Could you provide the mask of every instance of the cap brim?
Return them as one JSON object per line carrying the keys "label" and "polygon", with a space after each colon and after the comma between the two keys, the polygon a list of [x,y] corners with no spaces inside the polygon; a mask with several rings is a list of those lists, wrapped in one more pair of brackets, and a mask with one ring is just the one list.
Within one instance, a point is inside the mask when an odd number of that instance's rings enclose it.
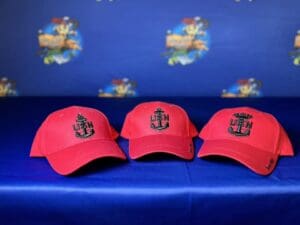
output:
{"label": "cap brim", "polygon": [[126,159],[125,154],[121,150],[115,141],[107,140],[93,140],[84,143],[78,144],[47,156],[46,157],[54,170],[58,173],[62,175],[68,175],[74,172],[83,166],[96,159],[106,157],[112,157],[122,159]]}
{"label": "cap brim", "polygon": [[226,140],[205,140],[198,154],[198,157],[215,156],[222,156],[230,158],[235,160],[241,163],[256,173],[262,175],[267,175],[271,173],[274,169],[277,162],[278,156],[270,152],[264,151],[249,145],[238,142]]}
{"label": "cap brim", "polygon": [[185,137],[165,135],[150,135],[152,136],[147,136],[134,139],[130,139],[129,144],[129,154],[132,159],[137,159],[146,155],[157,153],[168,153],[179,157],[187,160],[191,160],[194,155],[194,146],[191,137]]}

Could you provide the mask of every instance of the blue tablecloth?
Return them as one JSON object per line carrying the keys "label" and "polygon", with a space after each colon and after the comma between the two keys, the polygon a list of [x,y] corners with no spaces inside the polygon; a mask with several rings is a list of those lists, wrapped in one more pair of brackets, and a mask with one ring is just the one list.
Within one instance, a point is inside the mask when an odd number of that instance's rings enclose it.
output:
{"label": "blue tablecloth", "polygon": [[[266,99],[230,99],[208,98],[162,98],[158,100],[175,103],[184,107],[199,130],[208,120],[213,113],[222,108],[248,105],[272,113],[285,127],[292,141],[296,153],[296,157],[285,157],[280,159],[274,172],[268,177],[259,176],[240,164],[227,159],[204,160],[196,158],[190,162],[166,155],[154,155],[143,160],[122,162],[110,159],[101,159],[87,166],[74,175],[67,177],[60,176],[53,171],[45,159],[29,158],[30,147],[36,130],[47,115],[54,110],[71,105],[79,105],[97,108],[106,114],[115,128],[120,131],[126,113],[140,102],[154,100],[149,98],[119,99],[75,98],[6,98],[0,99],[0,116],[1,120],[0,137],[1,142],[0,153],[0,224],[6,225],[15,224],[44,224],[64,224],[81,225],[85,224],[118,225],[126,224],[131,225],[188,225],[211,224],[216,225],[279,224],[284,225],[299,224],[300,202],[300,158],[298,154],[300,147],[300,98]],[[128,156],[126,140],[119,138],[118,141]],[[197,152],[203,141],[197,138],[195,142]]]}

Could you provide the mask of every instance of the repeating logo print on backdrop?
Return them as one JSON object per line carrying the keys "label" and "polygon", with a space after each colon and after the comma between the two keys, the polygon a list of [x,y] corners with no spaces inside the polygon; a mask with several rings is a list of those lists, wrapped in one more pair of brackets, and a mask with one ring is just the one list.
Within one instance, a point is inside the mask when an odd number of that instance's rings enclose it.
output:
{"label": "repeating logo print on backdrop", "polygon": [[79,24],[77,20],[71,19],[68,17],[64,17],[62,18],[53,18],[50,23],[38,32],[38,37],[39,45],[40,49],[38,53],[43,59],[45,64],[51,64],[56,63],[60,65],[66,63],[70,61],[75,57],[79,55],[82,49],[82,39],[79,31],[78,30]]}
{"label": "repeating logo print on backdrop", "polygon": [[165,114],[164,110],[160,108],[157,108],[154,112],[154,114],[150,116],[151,127],[152,129],[160,131],[168,128],[169,126],[169,115],[167,114]]}
{"label": "repeating logo print on backdrop", "polygon": [[16,82],[5,77],[2,77],[0,80],[0,97],[17,96],[18,94],[17,90],[16,89]]}
{"label": "repeating logo print on backdrop", "polygon": [[261,89],[262,87],[262,82],[254,78],[251,78],[247,79],[241,79],[227,89],[223,89],[221,97],[228,98],[232,98],[236,97],[237,98],[256,97],[261,97],[262,95]]}
{"label": "repeating logo print on backdrop", "polygon": [[84,139],[90,137],[95,133],[93,124],[92,122],[87,120],[88,119],[83,116],[84,115],[78,114],[76,120],[76,124],[73,125],[73,129],[75,133],[75,136],[79,138],[83,138]]}
{"label": "repeating logo print on backdrop", "polygon": [[168,64],[172,66],[177,64],[186,65],[191,64],[201,58],[209,51],[210,45],[210,36],[208,30],[209,24],[207,20],[200,17],[193,18],[186,18],[182,20],[182,22],[173,29],[167,31],[166,42],[166,46],[167,50],[165,54],[168,59]]}
{"label": "repeating logo print on backdrop", "polygon": [[296,35],[295,38],[294,44],[294,48],[290,53],[290,54],[293,59],[293,61],[294,65],[299,66],[300,66],[300,30],[299,30]]}
{"label": "repeating logo print on backdrop", "polygon": [[252,115],[245,113],[235,113],[230,121],[230,127],[228,128],[228,132],[235,136],[239,136],[240,137],[245,136],[249,136],[253,123],[251,120],[252,119]]}
{"label": "repeating logo print on backdrop", "polygon": [[137,88],[137,83],[134,81],[128,79],[128,78],[125,78],[121,79],[116,79],[112,80],[112,83],[108,85],[103,89],[99,89],[98,93],[98,97],[116,97],[120,98],[129,97],[136,97],[137,95],[136,86]]}

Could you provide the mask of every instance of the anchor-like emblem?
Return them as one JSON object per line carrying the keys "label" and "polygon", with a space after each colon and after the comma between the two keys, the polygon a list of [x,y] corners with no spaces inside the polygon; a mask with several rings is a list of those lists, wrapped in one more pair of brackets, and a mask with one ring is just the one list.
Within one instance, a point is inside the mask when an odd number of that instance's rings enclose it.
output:
{"label": "anchor-like emblem", "polygon": [[250,134],[253,123],[250,121],[249,121],[252,117],[252,115],[244,113],[235,113],[234,116],[235,118],[230,120],[230,127],[228,128],[228,132],[236,136],[249,136]]}
{"label": "anchor-like emblem", "polygon": [[163,130],[168,128],[169,126],[169,115],[164,113],[164,112],[161,108],[157,108],[155,112],[154,110],[154,115],[151,115],[150,120],[151,124],[151,128],[157,130]]}
{"label": "anchor-like emblem", "polygon": [[88,121],[87,120],[83,115],[79,114],[77,116],[76,123],[77,124],[73,125],[73,129],[75,132],[75,136],[79,138],[86,138],[90,137],[95,133],[94,129],[93,124],[92,122]]}

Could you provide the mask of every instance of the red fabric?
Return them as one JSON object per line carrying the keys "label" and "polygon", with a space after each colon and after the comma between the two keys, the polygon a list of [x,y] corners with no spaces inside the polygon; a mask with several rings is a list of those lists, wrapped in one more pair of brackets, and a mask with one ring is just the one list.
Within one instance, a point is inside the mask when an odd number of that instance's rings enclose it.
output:
{"label": "red fabric", "polygon": [[[95,109],[85,107],[74,106],[56,111],[49,115],[38,130],[33,142],[30,154],[31,157],[46,157],[54,170],[60,174],[65,175],[69,174],[96,158],[110,156],[118,158],[125,159],[126,157],[114,140],[118,137],[118,133],[111,127],[108,120],[104,114]],[[84,132],[78,125],[77,121],[79,115],[83,116],[88,124],[92,124],[92,127],[87,127],[87,132],[92,135],[85,137],[80,137],[76,136],[76,132]]]}
{"label": "red fabric", "polygon": [[268,151],[264,151],[260,149],[257,149],[254,147],[243,143],[226,140],[218,141],[220,140],[206,140],[203,144],[198,154],[199,157],[212,156],[222,156],[231,158],[243,164],[248,167],[255,172],[262,175],[266,175],[273,171],[275,167],[277,161],[278,155],[274,153]]}
{"label": "red fabric", "polygon": [[[125,138],[129,139],[129,151],[131,158],[135,159],[148,154],[159,152],[163,152],[173,154],[186,159],[192,159],[194,154],[192,143],[192,138],[198,135],[196,128],[190,120],[186,112],[180,106],[162,102],[148,102],[137,105],[132,111],[127,114],[121,134]],[[159,130],[151,126],[159,126],[157,119],[155,116],[158,109],[161,109],[163,117],[162,126],[169,126]]]}
{"label": "red fabric", "polygon": [[[203,128],[199,136],[205,141],[198,154],[199,157],[203,157],[211,155],[219,155],[228,157],[237,160],[257,173],[262,175],[266,175],[271,173],[275,167],[279,155],[288,155],[292,156],[294,153],[289,139],[286,133],[278,121],[271,114],[265,113],[255,109],[247,107],[237,107],[239,108],[224,109],[214,114],[209,122]],[[240,132],[245,133],[249,130],[249,135],[235,135],[228,130],[232,127],[234,131],[237,131],[237,117],[235,116],[238,112],[239,114],[243,113],[252,116],[244,122]]]}
{"label": "red fabric", "polygon": [[173,136],[160,134],[158,135],[146,136],[139,138],[135,139],[131,139],[129,145],[130,152],[130,156],[132,159],[136,159],[152,153],[168,153],[180,157],[184,159],[191,160],[194,155],[194,148],[192,138],[188,137]]}
{"label": "red fabric", "polygon": [[58,173],[62,175],[67,175],[72,173],[77,170],[83,166],[96,159],[106,157],[112,157],[122,159],[127,159],[123,153],[115,142],[110,140],[93,140],[67,148],[46,156],[46,157],[50,164],[53,169]]}

